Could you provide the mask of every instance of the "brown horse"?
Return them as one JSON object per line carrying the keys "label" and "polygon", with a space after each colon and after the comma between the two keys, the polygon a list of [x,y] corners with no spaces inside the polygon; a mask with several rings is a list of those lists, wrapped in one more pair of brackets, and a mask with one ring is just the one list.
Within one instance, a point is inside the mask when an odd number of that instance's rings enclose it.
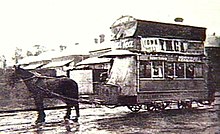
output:
{"label": "brown horse", "polygon": [[38,112],[38,117],[36,121],[36,123],[40,123],[45,122],[45,118],[46,116],[44,112],[44,101],[43,103],[44,98],[55,98],[60,99],[67,104],[67,111],[65,117],[64,115],[64,119],[70,119],[71,111],[71,107],[75,106],[76,113],[76,117],[74,121],[78,121],[79,113],[79,104],[78,100],[79,98],[78,91],[78,87],[77,83],[73,80],[67,77],[63,77],[57,78],[53,77],[37,76],[36,74],[24,69],[20,68],[20,66],[14,66],[13,79],[22,79],[25,84],[30,92],[34,95],[33,96],[35,103],[36,108]]}

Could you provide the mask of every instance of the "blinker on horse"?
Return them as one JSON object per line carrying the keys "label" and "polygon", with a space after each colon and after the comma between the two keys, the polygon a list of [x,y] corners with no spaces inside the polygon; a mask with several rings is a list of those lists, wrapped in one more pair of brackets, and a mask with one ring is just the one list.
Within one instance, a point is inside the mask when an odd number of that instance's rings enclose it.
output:
{"label": "blinker on horse", "polygon": [[67,111],[65,117],[64,115],[64,119],[70,119],[71,111],[71,109],[74,105],[76,112],[76,117],[74,121],[78,121],[78,117],[80,116],[79,111],[79,104],[78,100],[79,98],[78,91],[78,87],[77,83],[73,80],[69,78],[65,77],[57,78],[53,77],[39,76],[27,70],[20,68],[20,66],[14,66],[14,75],[12,76],[22,79],[25,84],[30,92],[34,95],[33,96],[35,103],[36,108],[38,112],[38,116],[36,122],[37,123],[45,122],[45,119],[46,115],[44,111],[44,98],[55,98],[60,99],[67,104]]}

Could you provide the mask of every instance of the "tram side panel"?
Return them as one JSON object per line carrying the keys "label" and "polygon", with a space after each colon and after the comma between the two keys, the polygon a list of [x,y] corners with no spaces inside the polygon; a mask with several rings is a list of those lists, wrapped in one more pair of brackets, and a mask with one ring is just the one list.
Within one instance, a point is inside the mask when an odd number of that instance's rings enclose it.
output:
{"label": "tram side panel", "polygon": [[140,89],[138,93],[138,102],[141,103],[145,103],[153,101],[159,101],[157,100],[164,101],[176,101],[183,100],[200,101],[207,100],[208,98],[208,91],[205,85],[205,84],[204,80],[195,80],[191,79],[193,80],[153,80],[155,81],[149,80],[140,80]]}
{"label": "tram side panel", "polygon": [[[205,80],[206,75],[205,66],[201,60],[197,60],[197,62],[188,61],[186,62],[180,62],[177,60],[167,61],[169,60],[157,60],[153,61],[145,60],[140,62],[140,73],[138,81],[139,81],[139,86],[138,93],[137,97],[138,103],[147,103],[153,101],[183,101],[187,100],[194,101],[209,101],[210,99],[209,95],[209,91],[207,87],[207,83]],[[192,59],[198,59],[196,57]],[[158,69],[160,71],[154,71]]]}

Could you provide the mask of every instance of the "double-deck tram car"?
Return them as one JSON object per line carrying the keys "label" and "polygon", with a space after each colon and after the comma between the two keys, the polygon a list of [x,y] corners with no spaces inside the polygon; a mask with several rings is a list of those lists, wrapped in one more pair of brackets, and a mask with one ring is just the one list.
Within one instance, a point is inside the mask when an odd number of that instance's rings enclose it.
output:
{"label": "double-deck tram car", "polygon": [[113,35],[112,44],[112,48],[109,52],[103,53],[94,58],[85,59],[90,62],[83,61],[78,64],[82,68],[71,71],[71,77],[79,82],[81,93],[88,94],[94,100],[99,100],[100,103],[109,107],[126,106],[132,111],[138,112],[142,107],[150,111],[159,110],[163,110],[172,104],[179,108],[191,108],[193,102],[200,103],[210,103],[212,96],[209,91],[206,84],[206,68],[204,50],[204,43],[206,36],[206,28],[177,24],[165,23],[141,20],[136,19],[130,16],[123,16],[115,21],[111,27]]}

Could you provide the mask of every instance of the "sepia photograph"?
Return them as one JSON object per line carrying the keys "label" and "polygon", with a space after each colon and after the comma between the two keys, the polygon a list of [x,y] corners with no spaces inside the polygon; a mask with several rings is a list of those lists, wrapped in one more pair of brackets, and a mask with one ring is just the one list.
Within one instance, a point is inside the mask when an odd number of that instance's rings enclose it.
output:
{"label": "sepia photograph", "polygon": [[97,0],[77,0],[0,0],[0,134],[220,134],[220,10],[220,0],[214,0],[113,0],[109,1]]}

